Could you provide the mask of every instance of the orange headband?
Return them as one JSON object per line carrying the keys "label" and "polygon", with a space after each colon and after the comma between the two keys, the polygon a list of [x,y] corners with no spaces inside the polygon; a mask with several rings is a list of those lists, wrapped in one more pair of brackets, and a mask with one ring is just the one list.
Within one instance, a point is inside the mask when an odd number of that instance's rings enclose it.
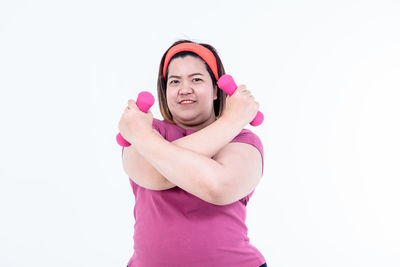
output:
{"label": "orange headband", "polygon": [[210,50],[203,46],[194,43],[190,43],[186,42],[187,43],[181,43],[172,47],[168,52],[166,55],[164,63],[163,72],[163,77],[166,78],[166,72],[168,65],[170,61],[173,56],[180,52],[187,51],[193,52],[202,58],[210,68],[212,71],[217,81],[218,81],[218,74],[217,61],[214,55]]}

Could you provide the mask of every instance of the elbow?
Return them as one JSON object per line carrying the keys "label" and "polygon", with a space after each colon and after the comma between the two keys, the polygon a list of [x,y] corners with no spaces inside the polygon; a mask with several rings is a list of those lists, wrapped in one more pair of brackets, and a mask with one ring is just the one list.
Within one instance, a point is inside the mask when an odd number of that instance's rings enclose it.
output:
{"label": "elbow", "polygon": [[231,200],[222,194],[214,194],[209,202],[210,203],[219,206],[224,206],[229,205],[235,202]]}
{"label": "elbow", "polygon": [[210,194],[210,203],[215,205],[222,206],[228,205],[233,203],[229,197],[229,188],[225,182],[228,178],[225,176],[227,176],[226,172],[222,171],[218,173],[213,177],[213,186],[212,184],[209,196]]}

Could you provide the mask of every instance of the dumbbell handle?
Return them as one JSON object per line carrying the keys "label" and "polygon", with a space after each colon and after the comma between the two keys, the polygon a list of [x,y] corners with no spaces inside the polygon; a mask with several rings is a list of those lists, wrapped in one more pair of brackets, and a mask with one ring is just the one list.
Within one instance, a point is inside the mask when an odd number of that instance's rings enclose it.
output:
{"label": "dumbbell handle", "polygon": [[[218,81],[218,86],[230,96],[234,93],[237,88],[237,86],[232,76],[228,74],[221,76]],[[262,112],[258,111],[255,117],[250,123],[252,126],[256,126],[260,125],[263,121],[264,120],[264,116]]]}
{"label": "dumbbell handle", "polygon": [[[145,91],[143,91],[139,93],[136,101],[136,104],[141,111],[146,113],[154,103],[155,100],[153,95],[149,92]],[[120,146],[125,147],[127,147],[131,145],[129,142],[124,139],[120,133],[118,133],[116,137],[117,142]]]}

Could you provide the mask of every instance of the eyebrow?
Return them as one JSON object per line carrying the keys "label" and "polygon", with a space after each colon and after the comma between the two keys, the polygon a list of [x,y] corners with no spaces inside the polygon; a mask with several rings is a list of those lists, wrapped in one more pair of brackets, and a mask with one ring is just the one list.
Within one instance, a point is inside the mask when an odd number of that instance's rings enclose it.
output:
{"label": "eyebrow", "polygon": [[[205,76],[201,73],[195,73],[188,75],[188,77],[191,77],[197,75]],[[177,79],[181,78],[181,76],[173,75],[172,75],[168,77],[168,79],[175,78],[179,78]]]}

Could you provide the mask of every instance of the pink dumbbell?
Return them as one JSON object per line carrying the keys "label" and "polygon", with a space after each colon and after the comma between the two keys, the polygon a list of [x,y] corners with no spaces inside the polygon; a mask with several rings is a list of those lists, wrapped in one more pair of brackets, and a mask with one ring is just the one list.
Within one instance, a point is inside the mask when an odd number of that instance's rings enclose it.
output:
{"label": "pink dumbbell", "polygon": [[[230,96],[234,93],[237,88],[237,86],[231,75],[227,74],[220,77],[217,83],[219,88],[220,88],[224,91]],[[264,114],[259,111],[258,111],[255,117],[250,123],[252,126],[256,126],[260,125],[263,122],[264,118]]]}
{"label": "pink dumbbell", "polygon": [[[139,93],[137,99],[136,104],[141,111],[143,112],[147,112],[154,103],[155,101],[154,97],[151,93],[146,91],[143,91]],[[124,139],[120,133],[118,133],[116,137],[117,142],[120,146],[127,147],[131,145],[129,142]]]}

